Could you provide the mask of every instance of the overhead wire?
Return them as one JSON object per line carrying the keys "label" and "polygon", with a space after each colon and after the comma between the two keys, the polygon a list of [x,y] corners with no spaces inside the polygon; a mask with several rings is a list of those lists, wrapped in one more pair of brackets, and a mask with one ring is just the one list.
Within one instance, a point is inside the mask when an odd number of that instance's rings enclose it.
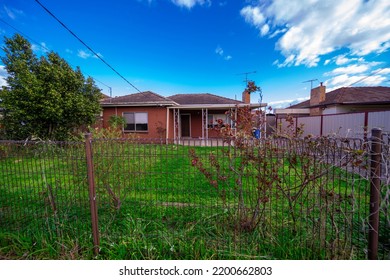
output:
{"label": "overhead wire", "polygon": [[346,87],[350,87],[356,84],[360,83],[365,80],[372,76],[373,76],[381,72],[386,69],[387,69],[388,66],[390,66],[390,63],[387,63],[385,66],[380,68],[368,75],[367,75],[364,77],[355,82],[352,83],[348,86]]}
{"label": "overhead wire", "polygon": [[[29,36],[25,33],[21,31],[7,22],[1,18],[0,19],[1,23],[2,22],[16,31],[23,36],[28,39],[32,42],[36,43],[36,44],[44,49],[48,52],[53,51],[40,43],[36,40]],[[88,74],[89,73],[84,72],[86,75],[91,78],[95,81],[111,89],[111,87],[95,78]],[[69,63],[72,67],[76,67],[75,66]],[[83,74],[83,71],[81,71],[82,72]]]}
{"label": "overhead wire", "polygon": [[37,3],[50,15],[60,24],[70,33],[81,43],[99,59],[105,64],[128,84],[140,93],[142,93],[136,86],[129,81],[122,75],[112,66],[106,61],[88,45],[78,36],[69,28],[59,19],[38,0],[35,0],[36,4]]}

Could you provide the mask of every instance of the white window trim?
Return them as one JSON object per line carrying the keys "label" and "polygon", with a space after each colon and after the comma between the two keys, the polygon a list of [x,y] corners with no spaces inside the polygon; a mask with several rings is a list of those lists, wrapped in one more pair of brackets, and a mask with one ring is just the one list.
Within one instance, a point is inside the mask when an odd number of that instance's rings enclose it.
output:
{"label": "white window trim", "polygon": [[[134,130],[130,130],[126,129],[127,124],[127,120],[126,122],[124,128],[123,126],[123,131],[126,132],[136,132],[140,133],[145,132],[149,132],[149,119],[148,112],[123,112],[122,115],[126,120],[125,115],[126,114],[134,114],[134,126]],[[147,126],[147,130],[137,130],[136,127],[137,123],[135,121],[136,117],[135,116],[137,114],[146,114],[147,122],[146,121]]]}

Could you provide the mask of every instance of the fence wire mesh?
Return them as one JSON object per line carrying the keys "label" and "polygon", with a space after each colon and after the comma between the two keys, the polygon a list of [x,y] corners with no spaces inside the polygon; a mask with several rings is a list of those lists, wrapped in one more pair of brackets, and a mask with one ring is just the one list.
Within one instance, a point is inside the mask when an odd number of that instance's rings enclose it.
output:
{"label": "fence wire mesh", "polygon": [[[27,236],[29,239],[25,241],[27,246],[31,245],[31,250],[38,250],[43,247],[53,247],[52,253],[61,252],[70,254],[65,257],[69,257],[73,254],[77,254],[83,244],[90,243],[90,215],[88,205],[88,188],[86,178],[85,152],[84,143],[24,142],[9,142],[1,141],[0,146],[0,153],[1,157],[0,164],[0,213],[1,243],[3,249],[9,247],[8,253],[12,254],[18,248],[12,248],[11,242],[16,234]],[[34,251],[27,252],[25,257],[30,258]]]}
{"label": "fence wire mesh", "polygon": [[[252,140],[233,146],[222,141],[198,141],[184,140],[180,142],[125,139],[92,141],[92,152],[100,241],[100,258],[133,259],[365,259],[367,255],[368,212],[370,183],[369,176],[369,145],[362,140],[321,138],[296,140],[286,139]],[[92,258],[91,216],[89,206],[85,143],[23,142],[1,141],[0,146],[1,159],[0,164],[0,253],[5,258],[12,258],[13,238],[29,236],[26,242],[37,250],[52,247],[52,255],[44,255],[48,258]],[[380,245],[380,258],[389,259],[389,187],[388,173],[385,173],[382,194]],[[385,171],[389,161],[388,145],[384,145]],[[28,258],[38,258],[30,248]]]}

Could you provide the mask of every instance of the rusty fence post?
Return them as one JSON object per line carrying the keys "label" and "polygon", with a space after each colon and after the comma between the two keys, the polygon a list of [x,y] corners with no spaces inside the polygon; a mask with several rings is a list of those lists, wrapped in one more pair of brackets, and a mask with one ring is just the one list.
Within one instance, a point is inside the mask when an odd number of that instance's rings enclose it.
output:
{"label": "rusty fence post", "polygon": [[381,174],[381,163],[382,157],[381,153],[382,149],[382,130],[379,128],[373,128],[372,131],[371,143],[370,176],[371,181],[370,184],[370,199],[369,216],[368,251],[368,260],[376,260],[378,257],[378,248],[379,226],[379,214],[380,196]]}
{"label": "rusty fence post", "polygon": [[95,185],[94,170],[93,163],[92,146],[92,142],[91,133],[86,133],[85,136],[86,159],[87,163],[87,173],[88,177],[89,195],[90,208],[91,216],[92,230],[94,249],[94,253],[96,256],[99,252],[100,242],[99,238],[98,221],[98,216],[96,202],[96,192]]}

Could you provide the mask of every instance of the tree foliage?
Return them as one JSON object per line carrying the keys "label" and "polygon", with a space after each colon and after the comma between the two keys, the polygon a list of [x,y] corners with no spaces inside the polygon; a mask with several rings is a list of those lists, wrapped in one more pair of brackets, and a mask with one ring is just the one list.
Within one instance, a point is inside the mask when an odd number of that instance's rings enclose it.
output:
{"label": "tree foliage", "polygon": [[10,38],[5,37],[5,45],[3,49],[5,56],[1,58],[8,73],[7,86],[3,86],[0,97],[2,101],[1,106],[4,110],[1,124],[5,139],[25,139],[29,137],[37,137],[43,139],[62,140],[69,139],[73,133],[94,123],[100,111],[99,101],[102,95],[101,91],[96,86],[92,78],[85,78],[78,67],[75,71],[63,58],[56,53],[50,52],[45,56],[37,57],[34,53],[31,45],[22,35],[17,34]]}

